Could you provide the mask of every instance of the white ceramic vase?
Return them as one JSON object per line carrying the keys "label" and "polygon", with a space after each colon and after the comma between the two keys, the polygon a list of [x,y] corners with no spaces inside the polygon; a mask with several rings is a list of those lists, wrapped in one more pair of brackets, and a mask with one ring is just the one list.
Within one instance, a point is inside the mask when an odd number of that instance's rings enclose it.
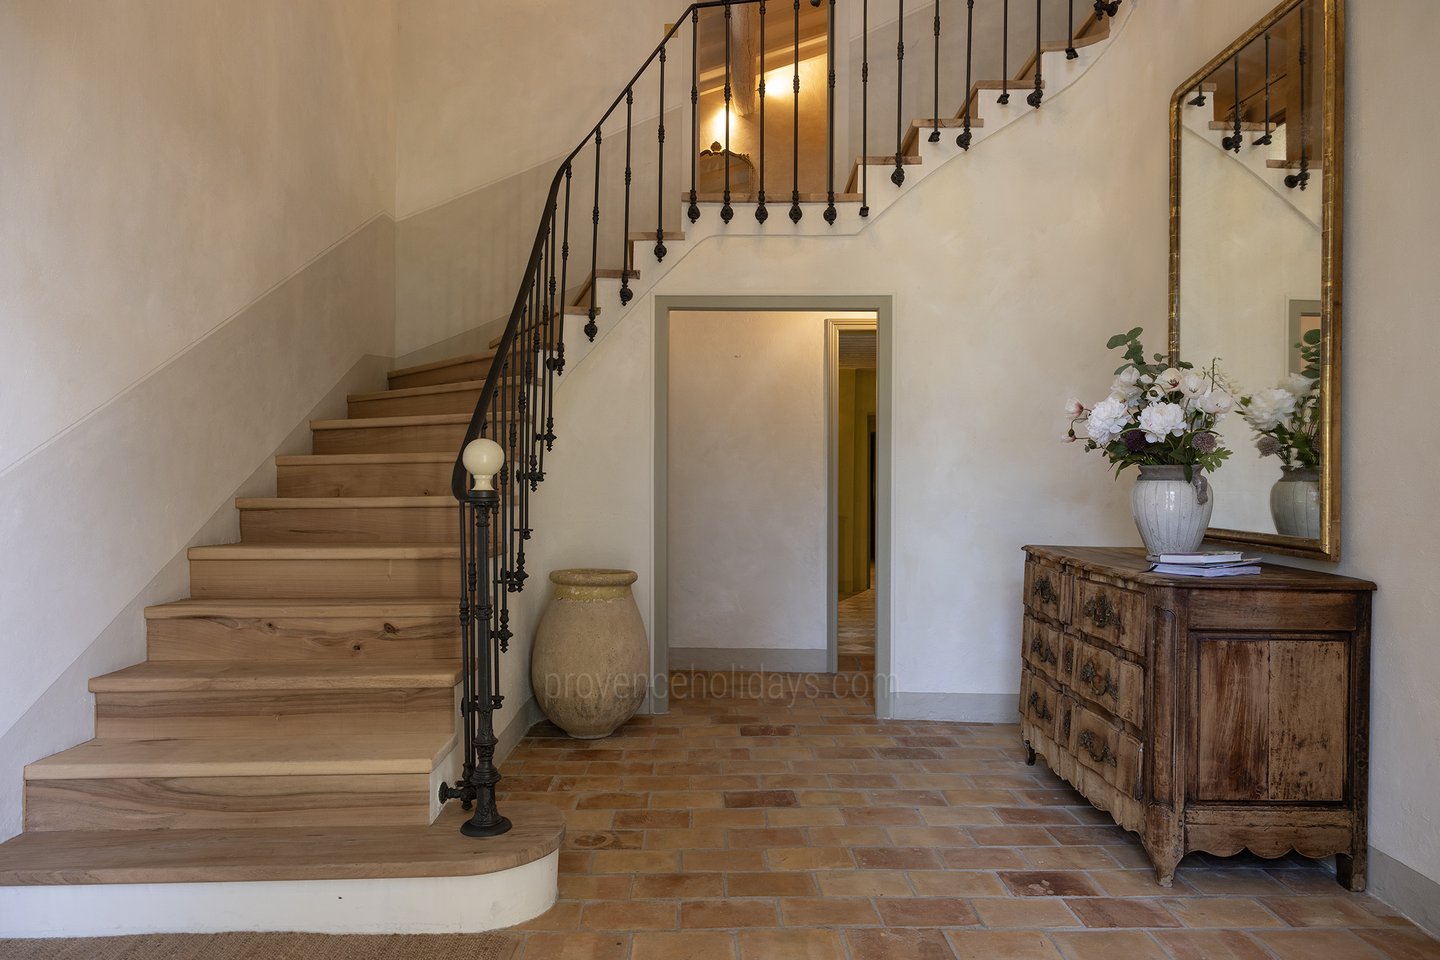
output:
{"label": "white ceramic vase", "polygon": [[1142,466],[1131,495],[1132,513],[1148,553],[1153,554],[1196,551],[1203,540],[1213,509],[1213,491],[1198,467],[1194,469],[1195,482],[1187,481],[1182,466]]}
{"label": "white ceramic vase", "polygon": [[638,576],[630,570],[574,569],[551,572],[554,594],[539,623],[532,653],[531,680],[537,703],[548,718],[573,738],[594,739],[606,737],[632,716],[644,700],[649,669],[649,646],[642,620],[630,588]]}
{"label": "white ceramic vase", "polygon": [[1282,467],[1282,477],[1273,486],[1270,493],[1270,506],[1273,520],[1277,531],[1280,535],[1317,540],[1320,536],[1320,489],[1318,468],[1294,467]]}

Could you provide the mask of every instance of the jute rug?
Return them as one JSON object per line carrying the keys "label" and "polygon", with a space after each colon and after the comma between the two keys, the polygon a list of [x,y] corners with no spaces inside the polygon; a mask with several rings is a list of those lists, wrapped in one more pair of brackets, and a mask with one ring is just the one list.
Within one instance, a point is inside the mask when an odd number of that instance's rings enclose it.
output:
{"label": "jute rug", "polygon": [[519,941],[496,934],[388,935],[349,935],[339,936],[297,933],[226,933],[222,934],[177,934],[95,938],[22,940],[0,939],[0,957],[4,960],[458,960],[512,960]]}

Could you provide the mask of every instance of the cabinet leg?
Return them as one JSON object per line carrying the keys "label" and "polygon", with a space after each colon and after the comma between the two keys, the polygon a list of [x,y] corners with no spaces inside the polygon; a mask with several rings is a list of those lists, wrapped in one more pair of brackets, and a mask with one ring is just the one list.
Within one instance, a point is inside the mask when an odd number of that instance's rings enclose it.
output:
{"label": "cabinet leg", "polygon": [[1337,881],[1348,890],[1359,892],[1365,890],[1366,882],[1367,853],[1362,847],[1351,854],[1336,854],[1336,871]]}
{"label": "cabinet leg", "polygon": [[1025,741],[1026,755],[1026,764],[1032,766],[1036,764],[1037,758],[1036,752],[1029,741]]}
{"label": "cabinet leg", "polygon": [[1180,858],[1157,857],[1153,852],[1146,850],[1150,854],[1155,873],[1157,883],[1162,887],[1168,888],[1172,886],[1175,871],[1178,865]]}

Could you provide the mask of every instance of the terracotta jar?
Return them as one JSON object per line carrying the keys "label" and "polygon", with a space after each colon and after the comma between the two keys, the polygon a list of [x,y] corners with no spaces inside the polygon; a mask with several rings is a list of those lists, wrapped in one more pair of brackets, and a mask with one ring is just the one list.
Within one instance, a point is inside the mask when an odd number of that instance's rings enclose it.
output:
{"label": "terracotta jar", "polygon": [[550,573],[555,592],[539,623],[532,654],[531,680],[537,702],[547,717],[572,737],[593,740],[608,736],[635,713],[645,698],[649,665],[649,646],[643,623],[630,588],[638,576],[634,571],[595,569],[567,569]]}

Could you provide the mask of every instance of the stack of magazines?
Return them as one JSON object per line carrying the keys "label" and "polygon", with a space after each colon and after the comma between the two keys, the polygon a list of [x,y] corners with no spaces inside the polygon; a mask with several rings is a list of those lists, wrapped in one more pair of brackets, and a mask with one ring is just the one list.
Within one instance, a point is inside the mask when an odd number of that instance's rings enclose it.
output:
{"label": "stack of magazines", "polygon": [[1259,557],[1248,557],[1237,551],[1200,551],[1198,552],[1170,553],[1147,556],[1152,563],[1151,572],[1179,576],[1211,578],[1260,574]]}

